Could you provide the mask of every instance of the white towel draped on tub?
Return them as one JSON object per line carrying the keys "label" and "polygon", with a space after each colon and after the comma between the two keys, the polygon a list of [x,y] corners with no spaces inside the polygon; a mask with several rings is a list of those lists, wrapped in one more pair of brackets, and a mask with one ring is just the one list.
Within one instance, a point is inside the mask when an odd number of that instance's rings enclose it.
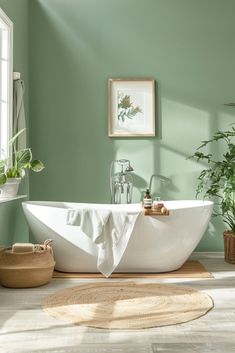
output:
{"label": "white towel draped on tub", "polygon": [[127,246],[134,227],[135,223],[140,212],[139,210],[135,212],[129,213],[124,211],[104,209],[85,208],[81,209],[69,209],[67,216],[67,224],[69,225],[80,226],[80,228],[98,247],[97,269],[107,277],[115,270],[121,259]]}

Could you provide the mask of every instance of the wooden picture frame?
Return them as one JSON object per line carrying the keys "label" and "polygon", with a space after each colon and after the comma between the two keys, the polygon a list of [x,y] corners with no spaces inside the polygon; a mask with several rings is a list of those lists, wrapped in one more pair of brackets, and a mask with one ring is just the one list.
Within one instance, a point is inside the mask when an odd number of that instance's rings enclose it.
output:
{"label": "wooden picture frame", "polygon": [[156,81],[151,78],[111,78],[109,81],[109,115],[108,122],[109,136],[112,137],[151,137],[155,136],[155,99],[156,101],[155,92]]}

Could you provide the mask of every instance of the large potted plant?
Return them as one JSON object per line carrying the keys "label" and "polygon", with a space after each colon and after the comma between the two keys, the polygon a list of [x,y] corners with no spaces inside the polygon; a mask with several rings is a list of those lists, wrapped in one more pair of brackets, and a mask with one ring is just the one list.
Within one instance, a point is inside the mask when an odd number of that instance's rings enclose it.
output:
{"label": "large potted plant", "polygon": [[[217,131],[210,140],[204,141],[202,143],[191,158],[195,158],[199,161],[205,162],[208,164],[208,168],[202,170],[198,178],[197,194],[203,194],[205,198],[213,198],[215,203],[214,212],[214,216],[221,216],[228,229],[224,231],[225,261],[231,263],[235,264],[235,147],[234,143],[235,129],[233,126],[229,131]],[[218,143],[223,144],[224,152],[220,158],[214,153],[208,153],[202,152],[202,149],[209,145],[216,144]]]}
{"label": "large potted plant", "polygon": [[0,197],[3,198],[15,197],[17,195],[19,186],[21,180],[25,175],[27,170],[32,170],[35,172],[40,172],[44,167],[43,163],[39,160],[32,160],[32,153],[30,148],[28,148],[17,150],[16,146],[16,142],[18,138],[25,130],[24,128],[14,136],[12,138],[9,142],[9,144],[12,148],[12,156],[8,159],[0,159]]}

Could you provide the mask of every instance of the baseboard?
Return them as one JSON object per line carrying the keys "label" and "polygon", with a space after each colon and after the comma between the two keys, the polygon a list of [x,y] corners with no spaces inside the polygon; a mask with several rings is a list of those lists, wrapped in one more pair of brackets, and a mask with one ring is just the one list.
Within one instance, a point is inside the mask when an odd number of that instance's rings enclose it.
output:
{"label": "baseboard", "polygon": [[212,251],[214,252],[193,252],[190,257],[190,259],[196,260],[200,259],[213,258],[223,258],[224,256],[224,252],[222,251],[217,251],[219,252]]}

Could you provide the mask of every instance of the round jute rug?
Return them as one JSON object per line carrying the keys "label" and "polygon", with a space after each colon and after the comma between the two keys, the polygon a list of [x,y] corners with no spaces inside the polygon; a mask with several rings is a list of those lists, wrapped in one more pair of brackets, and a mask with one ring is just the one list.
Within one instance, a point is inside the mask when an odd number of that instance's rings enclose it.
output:
{"label": "round jute rug", "polygon": [[213,300],[205,293],[186,287],[168,284],[122,282],[102,283],[87,284],[61,290],[53,294],[46,297],[43,302],[43,308],[52,316],[79,325],[99,328],[120,329],[138,329],[178,324],[195,319],[207,313],[213,306]]}

